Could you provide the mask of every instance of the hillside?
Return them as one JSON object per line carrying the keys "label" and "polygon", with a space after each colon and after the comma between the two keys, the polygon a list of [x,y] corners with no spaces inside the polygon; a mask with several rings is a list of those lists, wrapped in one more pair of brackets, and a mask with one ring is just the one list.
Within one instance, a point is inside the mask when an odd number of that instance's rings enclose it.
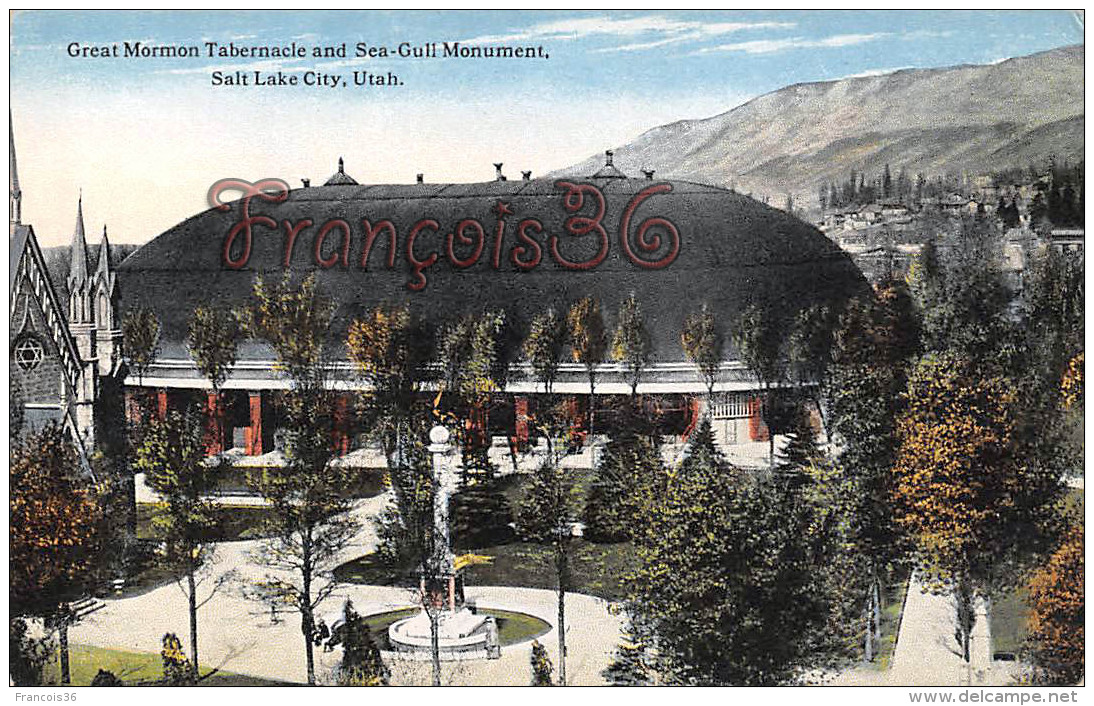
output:
{"label": "hillside", "polygon": [[[772,205],[781,205],[788,192],[800,206],[815,206],[818,185],[825,180],[845,179],[850,169],[877,175],[888,162],[894,172],[904,167],[909,174],[976,173],[1004,167],[1023,166],[1052,154],[1073,161],[1082,159],[1084,147],[1084,48],[1081,44],[988,65],[899,71],[890,74],[788,86],[709,119],[679,121],[653,129],[615,150],[615,162],[624,172],[637,175],[642,168],[657,169],[657,177],[690,179],[770,197]],[[596,155],[556,174],[592,174],[604,161]]]}

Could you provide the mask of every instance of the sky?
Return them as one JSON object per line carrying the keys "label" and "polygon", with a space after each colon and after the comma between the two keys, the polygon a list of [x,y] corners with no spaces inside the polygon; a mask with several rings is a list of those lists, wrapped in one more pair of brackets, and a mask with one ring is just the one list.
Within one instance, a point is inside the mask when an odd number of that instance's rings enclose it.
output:
{"label": "sky", "polygon": [[[492,180],[496,161],[513,177],[525,169],[539,175],[632,140],[646,130],[676,120],[710,117],[786,85],[917,68],[986,63],[1083,42],[1083,20],[1066,11],[856,11],[800,12],[539,11],[213,12],[36,11],[15,13],[9,24],[10,102],[23,198],[23,222],[32,224],[44,247],[70,243],[78,199],[82,194],[87,232],[98,235],[106,224],[112,242],[143,243],[206,207],[207,188],[218,179],[279,177],[297,187],[304,176],[322,184],[344,156],[347,172],[362,183],[408,183],[420,172],[431,182],[468,182]],[[412,46],[460,42],[462,47],[542,47],[547,58],[511,59],[356,57],[356,45],[395,50],[402,41]],[[209,57],[206,41],[221,47],[301,46],[310,54],[304,59]],[[148,46],[197,46],[197,58],[86,56],[84,50],[124,51],[126,42]],[[399,86],[354,86],[353,73],[399,77]],[[244,72],[250,86],[213,85],[213,71]],[[299,82],[294,86],[252,85],[255,70]],[[346,44],[346,57],[311,57],[312,49]],[[341,76],[345,86],[303,85],[313,75]]]}

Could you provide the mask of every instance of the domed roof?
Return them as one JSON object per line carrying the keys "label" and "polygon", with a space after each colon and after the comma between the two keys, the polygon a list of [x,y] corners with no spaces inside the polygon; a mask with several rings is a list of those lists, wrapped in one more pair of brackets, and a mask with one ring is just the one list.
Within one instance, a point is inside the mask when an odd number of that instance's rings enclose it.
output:
{"label": "domed roof", "polygon": [[[253,224],[249,255],[244,259],[245,238],[240,234],[229,244],[228,235],[241,219],[241,202],[197,214],[160,235],[132,254],[118,269],[122,311],[141,306],[154,310],[162,323],[161,356],[184,357],[189,316],[202,303],[236,307],[246,302],[256,277],[281,278],[288,263],[294,274],[317,271],[320,285],[337,302],[335,333],[342,341],[349,324],[379,303],[406,303],[438,325],[465,313],[502,307],[520,328],[550,305],[562,310],[587,294],[599,299],[608,326],[613,328],[618,305],[633,292],[639,299],[653,341],[655,361],[684,361],[678,336],[685,316],[706,304],[726,331],[750,303],[790,322],[799,310],[814,303],[837,303],[868,288],[852,261],[818,230],[790,215],[732,191],[689,182],[623,178],[575,178],[571,181],[547,179],[460,184],[334,185],[291,190],[280,203],[254,197],[249,206],[250,216],[273,219]],[[268,352],[246,347],[241,357],[268,357]],[[366,267],[361,264],[370,231],[374,236]],[[395,251],[388,250],[394,230]]]}

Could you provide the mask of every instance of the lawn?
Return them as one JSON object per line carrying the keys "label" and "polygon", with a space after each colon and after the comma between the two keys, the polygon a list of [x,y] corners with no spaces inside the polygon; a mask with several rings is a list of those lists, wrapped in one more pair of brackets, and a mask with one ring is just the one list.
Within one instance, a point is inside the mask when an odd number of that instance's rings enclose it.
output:
{"label": "lawn", "polygon": [[[223,504],[216,506],[214,513],[217,523],[210,539],[217,542],[259,539],[268,536],[264,526],[272,511],[266,506]],[[153,503],[138,503],[137,508],[137,538],[143,540],[162,540],[163,536],[153,524],[153,519],[164,511],[161,505]]]}
{"label": "lawn", "polygon": [[882,671],[888,669],[897,641],[910,575],[907,570],[897,572],[890,583],[885,587],[883,601],[883,609],[881,615],[881,629],[882,635],[876,658],[872,664],[877,669]]}
{"label": "lawn", "polygon": [[[148,684],[162,677],[162,661],[159,653],[139,653],[82,645],[70,645],[70,673],[72,686],[88,686],[101,668],[111,672],[128,685]],[[236,674],[219,670],[198,683],[203,686],[284,686],[290,683]],[[43,676],[46,684],[60,684],[60,674],[58,660],[53,660],[46,666]],[[203,665],[201,672],[207,675],[212,669]]]}
{"label": "lawn", "polygon": [[[489,608],[480,608],[478,613],[495,617],[498,630],[499,643],[503,647],[527,641],[541,636],[550,631],[551,625],[544,621],[528,614]],[[419,612],[418,607],[365,616],[365,622],[372,632],[379,648],[383,650],[391,649],[387,639],[387,628],[399,620],[413,616]]]}
{"label": "lawn", "polygon": [[[468,586],[480,585],[524,587],[558,590],[551,546],[520,542],[505,544],[471,548],[467,552],[493,557],[493,563],[472,566],[464,571]],[[634,546],[629,542],[614,544],[597,544],[578,538],[570,545],[571,590],[612,600],[624,600],[627,591],[625,575],[638,567]],[[375,555],[370,554],[342,565],[334,571],[339,580],[370,585],[385,585],[416,586],[418,580],[412,567],[392,567],[382,564]],[[498,486],[516,514],[531,479],[525,474],[508,474],[497,478]],[[574,470],[575,495],[584,498],[595,473],[589,470]]]}
{"label": "lawn", "polygon": [[[557,590],[551,547],[537,544],[515,542],[510,544],[476,548],[473,553],[493,557],[493,563],[474,565],[465,570],[467,586],[482,585],[524,587]],[[638,566],[632,543],[598,544],[575,538],[571,546],[571,590],[612,600],[622,600],[626,593],[625,575]],[[411,569],[399,571],[381,563],[373,553],[339,566],[334,573],[340,581],[372,585],[396,585],[412,587],[418,582]]]}

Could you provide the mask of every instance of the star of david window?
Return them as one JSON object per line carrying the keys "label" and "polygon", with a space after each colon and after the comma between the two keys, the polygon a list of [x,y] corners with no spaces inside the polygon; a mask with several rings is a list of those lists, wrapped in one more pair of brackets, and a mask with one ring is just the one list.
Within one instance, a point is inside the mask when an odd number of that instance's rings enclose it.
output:
{"label": "star of david window", "polygon": [[36,339],[29,337],[25,337],[16,344],[13,352],[13,356],[17,365],[23,370],[28,372],[37,368],[41,363],[44,357],[44,350],[42,346]]}

